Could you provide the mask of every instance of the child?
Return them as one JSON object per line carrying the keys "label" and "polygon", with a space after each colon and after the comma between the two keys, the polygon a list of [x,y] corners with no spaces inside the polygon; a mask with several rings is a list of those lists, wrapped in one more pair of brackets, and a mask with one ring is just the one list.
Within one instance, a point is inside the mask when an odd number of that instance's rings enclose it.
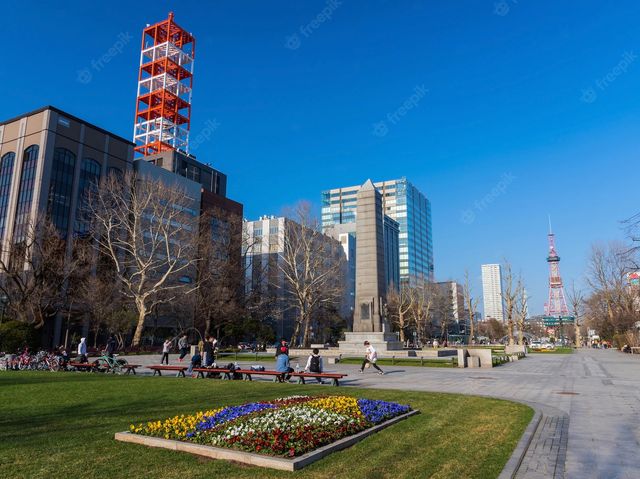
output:
{"label": "child", "polygon": [[[323,373],[323,361],[319,354],[319,350],[316,348],[314,348],[311,355],[308,358],[307,363],[305,367],[305,372],[319,373]],[[318,377],[317,376],[317,380],[320,384],[324,384],[322,378]]]}
{"label": "child", "polygon": [[171,338],[167,338],[163,344],[162,356],[161,360],[161,364],[165,363],[165,360],[167,365],[169,364],[169,353],[171,348],[172,342]]}
{"label": "child", "polygon": [[377,361],[377,353],[375,349],[369,342],[365,340],[364,345],[366,348],[366,356],[361,366],[360,373],[363,373],[365,367],[367,363],[371,364],[374,368],[378,370],[378,374],[384,375],[384,372],[380,369],[376,363]]}

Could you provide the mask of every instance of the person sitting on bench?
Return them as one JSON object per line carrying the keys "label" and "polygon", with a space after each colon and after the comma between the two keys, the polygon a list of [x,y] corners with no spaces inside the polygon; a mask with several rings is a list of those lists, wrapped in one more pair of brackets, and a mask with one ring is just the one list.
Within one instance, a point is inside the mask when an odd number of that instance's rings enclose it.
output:
{"label": "person sitting on bench", "polygon": [[[318,373],[323,373],[323,360],[319,353],[319,349],[314,348],[311,355],[308,358],[307,363],[305,367],[305,372]],[[316,377],[317,381],[322,384],[323,382],[322,377]]]}
{"label": "person sitting on bench", "polygon": [[196,368],[200,368],[202,364],[202,357],[199,351],[196,349],[195,353],[191,358],[190,366],[189,367],[187,371],[187,374],[193,375],[193,369]]}
{"label": "person sitting on bench", "polygon": [[284,382],[290,380],[290,374],[294,370],[290,367],[290,363],[288,353],[288,348],[286,348],[286,352],[284,351],[284,347],[280,347],[276,359],[276,371],[282,373],[278,378],[279,382]]}

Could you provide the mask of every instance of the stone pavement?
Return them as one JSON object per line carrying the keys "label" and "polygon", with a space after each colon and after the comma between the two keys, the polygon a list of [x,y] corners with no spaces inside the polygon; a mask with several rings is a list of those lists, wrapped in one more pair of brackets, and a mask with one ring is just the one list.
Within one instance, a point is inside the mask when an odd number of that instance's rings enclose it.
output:
{"label": "stone pavement", "polygon": [[640,416],[640,356],[624,354],[614,350],[600,350],[584,349],[569,355],[530,355],[527,359],[491,369],[452,369],[397,367],[387,367],[385,376],[374,375],[367,370],[364,375],[357,374],[356,368],[344,366],[340,369],[352,374],[342,383],[369,387],[448,392],[492,396],[531,404],[543,414],[515,478],[640,478]]}
{"label": "stone pavement", "polygon": [[[623,479],[640,478],[640,355],[623,354],[614,350],[581,349],[570,355],[550,354],[534,354],[521,361],[510,363],[491,369],[457,369],[386,366],[384,376],[376,375],[371,368],[361,375],[355,365],[327,365],[327,370],[344,372],[350,375],[340,383],[345,386],[367,387],[459,393],[488,396],[518,401],[531,405],[542,414],[530,444],[515,474],[516,478],[592,478]],[[143,363],[158,362],[158,358],[144,358]],[[133,356],[129,362],[141,362]]]}

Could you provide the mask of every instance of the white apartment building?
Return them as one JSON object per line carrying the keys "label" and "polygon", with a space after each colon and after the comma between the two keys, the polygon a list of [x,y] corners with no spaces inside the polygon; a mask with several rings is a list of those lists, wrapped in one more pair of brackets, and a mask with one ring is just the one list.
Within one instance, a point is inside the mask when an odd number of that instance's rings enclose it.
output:
{"label": "white apartment building", "polygon": [[484,309],[484,316],[485,320],[492,318],[504,323],[504,315],[503,292],[502,285],[501,268],[500,264],[485,264],[481,266],[482,274],[483,299]]}

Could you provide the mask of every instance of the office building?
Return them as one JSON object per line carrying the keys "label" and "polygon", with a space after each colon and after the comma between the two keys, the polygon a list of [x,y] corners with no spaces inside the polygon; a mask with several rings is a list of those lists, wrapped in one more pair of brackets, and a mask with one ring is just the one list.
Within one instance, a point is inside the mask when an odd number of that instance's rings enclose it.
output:
{"label": "office building", "polygon": [[[422,281],[433,281],[434,269],[430,200],[405,178],[373,183],[382,196],[384,214],[398,223],[399,278],[401,283],[415,284]],[[344,224],[355,223],[357,212],[357,194],[361,186],[352,186],[327,190],[322,192],[322,227],[324,231],[338,224]]]}
{"label": "office building", "polygon": [[454,281],[437,282],[442,291],[451,302],[451,314],[455,327],[450,328],[450,331],[456,334],[468,334],[469,320],[469,312],[465,308],[465,299],[462,285]]}
{"label": "office building", "polygon": [[484,311],[484,318],[488,319],[492,318],[504,323],[504,314],[503,291],[501,272],[501,268],[500,264],[485,264],[481,266],[482,274],[483,299]]}
{"label": "office building", "polygon": [[[243,233],[245,237],[243,242],[246,246],[245,263],[245,292],[248,294],[257,290],[262,295],[271,301],[272,320],[278,337],[290,338],[293,332],[298,311],[295,307],[291,307],[291,299],[287,297],[288,290],[283,269],[283,264],[286,244],[291,240],[289,235],[301,235],[304,230],[302,225],[288,218],[271,216],[262,216],[257,220],[244,222]],[[312,240],[315,244],[314,250],[323,252],[326,256],[326,262],[344,262],[342,270],[343,279],[346,280],[347,271],[347,264],[342,246],[337,240],[326,235],[312,233]],[[338,310],[344,318],[350,313],[345,297],[338,306]]]}
{"label": "office building", "polygon": [[[6,262],[12,250],[25,241],[30,226],[37,224],[38,219],[48,216],[63,238],[88,235],[89,223],[82,213],[88,188],[111,172],[121,174],[132,169],[133,159],[133,143],[125,139],[51,106],[47,106],[12,119],[0,122],[0,236],[3,258]],[[53,344],[59,344],[62,326],[62,318],[59,313],[53,323],[48,323],[45,333],[53,338]]]}

